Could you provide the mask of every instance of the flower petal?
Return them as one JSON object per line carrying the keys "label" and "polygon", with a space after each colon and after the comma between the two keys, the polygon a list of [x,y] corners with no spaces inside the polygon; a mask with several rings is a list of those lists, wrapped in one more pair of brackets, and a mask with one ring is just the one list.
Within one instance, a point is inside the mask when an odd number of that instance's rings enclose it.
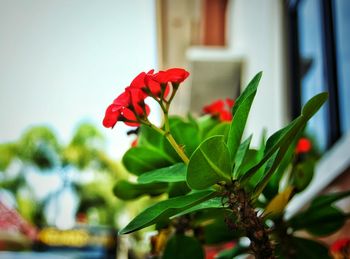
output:
{"label": "flower petal", "polygon": [[189,72],[184,69],[180,68],[172,68],[165,71],[160,71],[156,74],[153,76],[154,80],[162,84],[166,84],[166,83],[170,82],[178,84],[182,82],[189,76]]}
{"label": "flower petal", "polygon": [[[130,109],[126,108],[124,108],[122,114],[125,119],[132,121],[137,121],[137,119],[135,115]],[[125,124],[129,126],[138,126],[141,124],[137,122],[132,122],[124,121]]]}
{"label": "flower petal", "polygon": [[114,105],[116,104],[111,104],[107,109],[105,115],[104,120],[103,118],[103,123],[104,127],[109,128],[113,128],[117,122],[121,113],[121,111],[122,107],[120,106]]}

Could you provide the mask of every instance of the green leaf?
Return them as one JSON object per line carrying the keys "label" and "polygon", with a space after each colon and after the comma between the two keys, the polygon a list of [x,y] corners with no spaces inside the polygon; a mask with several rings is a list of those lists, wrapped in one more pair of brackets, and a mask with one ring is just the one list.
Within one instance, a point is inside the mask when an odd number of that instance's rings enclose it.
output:
{"label": "green leaf", "polygon": [[125,200],[130,200],[135,199],[143,195],[157,196],[167,191],[168,185],[164,183],[160,183],[142,184],[132,183],[125,180],[121,180],[116,183],[116,184],[113,189],[114,194],[120,199]]}
{"label": "green leaf", "polygon": [[164,136],[152,128],[148,126],[144,125],[141,125],[140,130],[138,142],[138,146],[142,146],[160,148],[162,147],[162,143],[164,139]]}
{"label": "green leaf", "polygon": [[344,226],[345,223],[347,219],[347,216],[340,209],[334,207],[330,207],[319,210],[318,211],[317,216],[315,212],[313,215],[314,216],[314,221],[311,221],[312,217],[308,219],[310,223],[309,225],[305,227],[305,230],[312,234],[316,236],[327,236],[335,232]]}
{"label": "green leaf", "polygon": [[[330,259],[330,257],[328,254],[328,249],[326,246],[319,242],[313,240],[295,237],[293,237],[290,245],[290,249],[294,250],[296,254],[293,254],[293,258],[299,258],[318,259]],[[283,245],[287,245],[285,244],[280,244]]]}
{"label": "green leaf", "polygon": [[204,139],[210,138],[210,137],[219,135],[223,135],[225,137],[225,141],[227,140],[228,134],[230,127],[230,123],[228,122],[222,122],[218,124],[210,130],[209,131],[205,136]]}
{"label": "green leaf", "polygon": [[288,125],[275,133],[268,139],[266,145],[263,158],[255,165],[248,170],[241,178],[240,181],[243,182],[247,182],[260,168],[264,166],[269,159],[276,153],[280,147],[282,142],[285,138],[284,137],[290,132],[294,129],[300,127],[300,117],[299,117],[293,121]]}
{"label": "green leaf", "polygon": [[[246,153],[243,161],[241,165],[240,171],[241,171],[240,175],[244,174],[244,172],[246,172],[251,168],[257,163],[260,161],[261,157],[261,155],[258,150],[254,149],[248,149]],[[256,176],[255,174],[254,176]]]}
{"label": "green leaf", "polygon": [[195,206],[192,206],[192,207],[177,214],[172,217],[173,218],[185,215],[191,213],[206,209],[211,209],[224,208],[223,202],[221,197],[214,197],[214,198],[204,201],[200,203]]}
{"label": "green leaf", "polygon": [[[335,202],[350,195],[350,191],[344,192],[329,194],[317,197],[306,210],[297,214],[292,218],[289,221],[290,226],[295,229],[305,229],[309,232],[315,235],[319,236],[323,236],[328,235],[336,231],[343,226],[348,216],[340,210],[331,204]],[[319,227],[322,225],[322,228]]]}
{"label": "green leaf", "polygon": [[212,116],[207,115],[200,117],[197,122],[198,124],[198,125],[201,138],[199,139],[203,140],[206,139],[205,137],[208,132],[210,131],[219,124],[220,124],[220,121],[211,117]]}
{"label": "green leaf", "polygon": [[137,175],[160,168],[168,166],[174,163],[175,161],[163,152],[157,149],[148,147],[135,147],[128,150],[124,155],[122,161],[127,170],[132,173]]}
{"label": "green leaf", "polygon": [[90,148],[97,144],[97,143],[103,139],[102,135],[95,126],[89,123],[81,123],[76,130],[73,136],[70,144],[73,145],[88,147]]}
{"label": "green leaf", "polygon": [[234,161],[235,156],[241,141],[241,140],[247,120],[257,89],[259,83],[262,75],[262,71],[253,78],[243,92],[236,101],[232,111],[233,117],[230,128],[228,138],[227,145],[230,152],[230,156],[232,161]]}
{"label": "green leaf", "polygon": [[308,101],[305,105],[300,116],[284,128],[275,133],[267,142],[266,146],[267,150],[264,157],[257,165],[252,168],[245,174],[241,180],[243,182],[250,178],[260,167],[264,165],[267,160],[278,150],[277,155],[271,167],[266,169],[263,177],[256,187],[254,196],[258,196],[263,190],[266,186],[273,174],[278,168],[282,161],[289,147],[296,138],[301,131],[306,125],[309,119],[314,115],[327,99],[327,93],[322,93],[315,96]]}
{"label": "green leaf", "polygon": [[288,166],[291,164],[294,157],[295,151],[295,146],[293,143],[288,149],[276,172],[273,175],[269,181],[266,187],[263,191],[264,196],[269,200],[273,198],[274,196],[278,194],[279,189],[280,185],[280,182],[282,178],[287,171]]}
{"label": "green leaf", "polygon": [[319,94],[318,94],[313,97],[306,103],[302,109],[302,112],[301,112],[304,117],[305,120],[309,120],[322,106],[327,100],[328,98],[328,93],[324,92]]}
{"label": "green leaf", "polygon": [[127,234],[157,223],[157,222],[168,218],[199,203],[209,199],[216,196],[215,191],[211,190],[202,190],[204,191],[195,192],[187,195],[175,197],[170,199],[159,202],[150,207],[146,209],[138,215],[125,227],[119,231],[119,234]]}
{"label": "green leaf", "polygon": [[183,162],[181,158],[177,153],[174,148],[170,143],[168,140],[169,139],[164,138],[162,145],[162,150],[174,161],[173,164],[181,162]]}
{"label": "green leaf", "polygon": [[5,171],[8,166],[9,166],[11,162],[16,156],[16,145],[11,143],[7,143],[9,144],[0,144],[0,172],[3,171]]}
{"label": "green leaf", "polygon": [[20,159],[26,162],[28,162],[37,166],[41,169],[51,169],[60,163],[60,155],[62,148],[59,143],[53,130],[50,128],[43,126],[30,127],[23,135],[22,135],[17,147],[17,154]]}
{"label": "green leaf", "polygon": [[250,81],[248,85],[236,100],[235,103],[235,104],[232,109],[232,115],[234,116],[236,113],[240,105],[250,96],[256,92],[258,85],[262,76],[262,72],[260,72],[254,76],[254,78]]}
{"label": "green leaf", "polygon": [[312,209],[302,213],[298,214],[288,221],[290,225],[294,230],[305,229],[310,233],[317,236],[325,236],[330,234],[336,231],[341,228],[344,224],[346,219],[346,215],[342,211],[334,207],[331,206],[327,207],[323,207],[316,210]]}
{"label": "green leaf", "polygon": [[203,141],[193,154],[190,159],[187,172],[187,182],[190,187],[198,190],[207,188],[216,183],[222,181],[231,181],[231,165],[228,148],[224,142],[223,136],[215,136]]}
{"label": "green leaf", "polygon": [[140,129],[140,131],[138,143],[137,147],[143,147],[154,150],[163,154],[166,158],[166,160],[170,160],[173,164],[174,163],[182,161],[166,138],[159,132],[150,127],[143,125],[142,125]]}
{"label": "green leaf", "polygon": [[11,179],[3,180],[3,178],[0,182],[0,189],[6,189],[14,194],[23,187],[26,186],[26,181],[24,177],[22,176]]}
{"label": "green leaf", "polygon": [[172,135],[178,144],[184,147],[185,153],[189,156],[193,153],[200,143],[200,137],[198,133],[198,127],[193,124],[194,123],[187,122],[178,117],[173,117],[169,119],[170,127],[170,131]]}
{"label": "green leaf", "polygon": [[328,194],[319,196],[315,198],[312,202],[310,206],[310,208],[315,209],[321,208],[329,205],[348,196],[350,196],[350,189],[349,191],[333,193]]}
{"label": "green leaf", "polygon": [[164,253],[162,258],[165,259],[204,259],[204,251],[202,246],[198,240],[192,237],[187,236],[178,234],[176,234],[171,238],[170,238],[165,248]]}
{"label": "green leaf", "polygon": [[308,186],[312,179],[314,174],[314,170],[316,161],[315,160],[310,158],[300,163],[295,166],[295,170],[292,171],[292,175],[293,185],[296,186],[298,192],[302,191]]}
{"label": "green leaf", "polygon": [[245,234],[242,231],[236,228],[234,230],[227,225],[228,215],[228,213],[223,213],[217,212],[217,215],[213,218],[207,221],[207,223],[202,227],[205,241],[206,244],[217,244],[229,242],[243,236]]}
{"label": "green leaf", "polygon": [[169,183],[168,196],[170,198],[178,196],[182,196],[188,194],[191,190],[188,186],[186,182],[184,181],[180,181],[182,182],[175,182]]}
{"label": "green leaf", "polygon": [[221,251],[220,253],[215,256],[215,259],[231,259],[235,258],[235,257],[240,255],[249,253],[249,247],[245,247],[238,244],[237,244],[231,249],[229,249]]}
{"label": "green leaf", "polygon": [[235,160],[233,176],[234,179],[238,178],[239,174],[240,176],[242,164],[246,156],[249,149],[250,144],[252,139],[252,135],[249,137],[240,145],[236,155]]}
{"label": "green leaf", "polygon": [[195,117],[189,112],[186,117],[189,123],[190,123],[194,126],[199,130],[199,126]]}
{"label": "green leaf", "polygon": [[264,150],[264,155],[266,155],[277,150],[279,145],[280,145],[282,140],[284,139],[286,135],[294,129],[299,127],[301,119],[299,118],[302,116],[300,116],[294,120],[286,126],[283,128],[279,130],[269,137],[266,143],[265,152]]}
{"label": "green leaf", "polygon": [[277,170],[283,159],[287,151],[289,146],[285,145],[280,148],[271,158],[268,162],[263,176],[255,188],[253,197],[258,197],[262,192],[270,180],[273,175]]}
{"label": "green leaf", "polygon": [[141,174],[138,178],[138,182],[141,183],[164,182],[177,182],[186,181],[186,176],[187,168],[185,164],[181,163],[177,163],[177,164],[171,166],[158,169]]}

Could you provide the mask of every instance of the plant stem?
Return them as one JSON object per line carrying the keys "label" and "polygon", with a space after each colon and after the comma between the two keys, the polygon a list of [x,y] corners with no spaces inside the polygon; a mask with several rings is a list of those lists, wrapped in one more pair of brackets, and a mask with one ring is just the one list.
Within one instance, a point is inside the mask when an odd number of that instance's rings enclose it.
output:
{"label": "plant stem", "polygon": [[[168,101],[162,98],[159,100],[153,95],[149,95],[157,101],[161,108],[164,114],[164,126],[165,130],[163,130],[157,127],[148,121],[140,121],[144,124],[147,125],[161,134],[166,137],[166,138],[177,153],[186,165],[189,163],[189,159],[185,153],[183,149],[176,141],[173,137],[170,132],[170,127],[168,115],[169,110],[171,102],[173,99],[178,89],[177,87],[173,87],[173,90],[170,97]],[[162,93],[161,96],[162,97],[164,93]],[[164,90],[165,92],[165,87]]]}
{"label": "plant stem", "polygon": [[[159,128],[152,124],[145,124],[147,125],[161,134],[166,138],[177,153],[186,165],[189,163],[189,159],[182,148],[178,145],[176,141],[168,130],[165,131]],[[168,128],[169,126],[168,121],[167,123],[168,124]],[[167,119],[167,116],[166,117]],[[167,126],[166,127],[167,129]]]}
{"label": "plant stem", "polygon": [[280,247],[280,252],[282,256],[286,259],[291,259],[296,258],[296,253],[295,249],[292,248],[290,244],[292,244],[292,235],[291,235],[287,233],[288,227],[282,216],[282,217],[277,218],[274,220],[274,224],[273,231],[278,243],[282,244]]}
{"label": "plant stem", "polygon": [[173,84],[173,90],[169,99],[167,102],[167,111],[169,108],[170,104],[175,96],[178,89],[178,85],[176,88]]}
{"label": "plant stem", "polygon": [[245,232],[246,237],[247,237],[251,240],[250,249],[254,254],[256,259],[275,259],[274,248],[269,238],[268,231],[265,226],[262,217],[258,216],[254,208],[251,204],[250,196],[242,189],[238,186],[234,184],[233,186],[229,186],[227,191],[224,195],[228,197],[228,203],[227,201],[229,207],[237,218],[236,222],[233,225],[241,230]]}
{"label": "plant stem", "polygon": [[189,162],[189,159],[183,150],[177,143],[173,137],[170,133],[171,132],[167,132],[166,131],[165,136],[169,142],[172,146],[183,161],[187,166]]}

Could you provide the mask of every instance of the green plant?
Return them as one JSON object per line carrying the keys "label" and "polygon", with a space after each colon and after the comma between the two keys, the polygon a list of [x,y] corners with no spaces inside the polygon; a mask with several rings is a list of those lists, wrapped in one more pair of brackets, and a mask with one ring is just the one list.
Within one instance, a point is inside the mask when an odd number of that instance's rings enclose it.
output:
{"label": "green plant", "polygon": [[[315,161],[296,158],[295,146],[309,120],[327,100],[327,93],[321,93],[315,96],[305,104],[300,115],[289,124],[272,135],[257,148],[250,147],[252,136],[244,138],[244,131],[250,109],[254,99],[262,73],[258,73],[251,81],[236,101],[219,101],[203,110],[210,114],[199,118],[169,116],[169,107],[181,83],[188,77],[189,73],[183,69],[175,68],[153,74],[153,70],[139,74],[125,90],[107,109],[103,123],[105,127],[113,127],[119,121],[124,121],[127,125],[140,127],[137,146],[130,148],[123,157],[123,164],[130,173],[137,176],[137,182],[118,181],[114,188],[115,195],[122,199],[134,199],[144,195],[154,196],[164,194],[167,198],[147,208],[132,220],[118,233],[127,234],[154,225],[159,233],[152,241],[152,256],[166,258],[204,258],[203,245],[235,240],[245,237],[249,238],[251,244],[244,246],[237,242],[233,249],[222,252],[218,258],[230,258],[243,253],[253,253],[256,258],[302,258],[311,253],[315,257],[327,258],[327,248],[316,241],[300,238],[294,235],[296,230],[305,229],[315,235],[329,234],[340,227],[348,216],[331,204],[350,193],[343,193],[320,197],[313,201],[308,210],[297,215],[287,221],[283,219],[284,208],[295,193],[303,190],[310,182]],[[164,126],[158,127],[148,120],[149,109],[144,100],[148,97],[153,98],[160,106],[164,115]],[[314,226],[320,222],[328,226],[321,231]],[[287,176],[286,185],[282,186],[280,180]]]}
{"label": "green plant", "polygon": [[[82,123],[77,128],[68,145],[65,145],[59,141],[54,131],[48,127],[44,126],[34,126],[25,131],[18,141],[10,143],[0,144],[0,171],[1,175],[0,188],[11,193],[16,200],[17,209],[24,218],[38,226],[46,224],[46,218],[44,213],[44,209],[50,201],[50,199],[57,197],[63,189],[58,189],[45,197],[40,199],[36,195],[35,188],[40,188],[41,186],[32,186],[28,182],[27,172],[32,168],[39,174],[57,174],[67,186],[71,185],[80,198],[78,212],[82,214],[87,214],[91,208],[97,209],[100,215],[98,223],[113,226],[115,225],[115,215],[117,210],[116,206],[122,204],[113,199],[111,182],[115,181],[120,171],[120,166],[110,159],[104,150],[102,134],[94,126],[88,123]],[[72,168],[82,173],[86,170],[95,172],[95,183],[88,183],[66,176]],[[11,166],[13,164],[18,166]]]}

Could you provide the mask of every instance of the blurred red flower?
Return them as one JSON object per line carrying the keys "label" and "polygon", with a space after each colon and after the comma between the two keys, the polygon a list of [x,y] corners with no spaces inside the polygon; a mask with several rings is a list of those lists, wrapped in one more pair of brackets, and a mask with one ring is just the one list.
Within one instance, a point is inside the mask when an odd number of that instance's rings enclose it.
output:
{"label": "blurred red flower", "polygon": [[209,105],[203,107],[203,111],[205,114],[209,114],[212,116],[217,118],[221,121],[231,121],[232,119],[232,115],[231,111],[234,104],[234,100],[232,99],[226,99],[225,101],[220,99],[215,101]]}
{"label": "blurred red flower", "polygon": [[297,154],[306,153],[310,151],[312,147],[312,145],[311,141],[307,138],[303,137],[305,138],[300,138],[296,146],[296,148],[295,153]]}
{"label": "blurred red flower", "polygon": [[344,238],[336,241],[330,246],[330,252],[334,259],[346,259],[350,258],[350,238]]}

